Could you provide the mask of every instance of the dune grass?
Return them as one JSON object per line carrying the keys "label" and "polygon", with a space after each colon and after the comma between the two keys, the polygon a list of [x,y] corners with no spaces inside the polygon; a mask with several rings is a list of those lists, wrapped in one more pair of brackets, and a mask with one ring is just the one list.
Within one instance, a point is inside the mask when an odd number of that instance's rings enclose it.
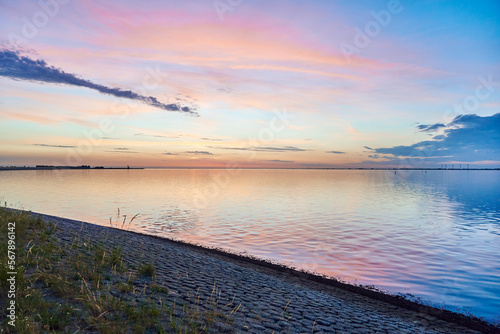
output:
{"label": "dune grass", "polygon": [[[72,332],[127,333],[194,333],[219,332],[219,326],[223,325],[224,330],[231,332],[231,319],[221,311],[216,303],[201,307],[178,304],[170,297],[168,288],[156,282],[154,263],[143,263],[137,268],[129,267],[120,246],[114,246],[105,240],[91,242],[76,236],[70,245],[55,238],[57,227],[25,212],[0,207],[0,305],[0,329],[7,333]],[[7,310],[9,299],[5,298],[9,291],[8,246],[8,222],[15,222],[16,266],[16,318],[14,327],[10,325]]]}

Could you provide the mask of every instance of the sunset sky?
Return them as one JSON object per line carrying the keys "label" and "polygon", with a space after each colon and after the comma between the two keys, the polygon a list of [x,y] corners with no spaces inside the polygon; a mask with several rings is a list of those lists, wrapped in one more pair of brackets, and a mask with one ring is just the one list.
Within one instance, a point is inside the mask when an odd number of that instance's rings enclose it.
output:
{"label": "sunset sky", "polygon": [[230,164],[246,167],[439,167],[444,164],[469,164],[473,166],[500,167],[500,1],[362,1],[280,0],[102,1],[70,0],[12,1],[0,0],[0,165],[76,165],[186,167],[224,167]]}

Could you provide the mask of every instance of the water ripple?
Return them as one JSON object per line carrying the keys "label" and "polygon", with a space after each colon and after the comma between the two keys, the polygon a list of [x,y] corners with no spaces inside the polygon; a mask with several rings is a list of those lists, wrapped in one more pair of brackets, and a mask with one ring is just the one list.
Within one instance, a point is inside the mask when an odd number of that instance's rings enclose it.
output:
{"label": "water ripple", "polygon": [[[0,172],[0,197],[12,204],[22,203],[26,209],[107,225],[111,222],[119,227],[124,217],[130,229],[162,236],[172,237],[280,261],[313,271],[339,277],[348,281],[377,286],[392,292],[411,293],[431,303],[454,310],[465,311],[494,320],[500,309],[500,171],[402,171],[398,173],[379,171],[269,170],[242,170],[232,176],[226,184],[214,183],[213,174],[218,170],[95,170],[89,171],[62,171],[22,171]],[[138,213],[139,217],[129,225],[127,219]],[[118,207],[122,212],[115,218]]]}

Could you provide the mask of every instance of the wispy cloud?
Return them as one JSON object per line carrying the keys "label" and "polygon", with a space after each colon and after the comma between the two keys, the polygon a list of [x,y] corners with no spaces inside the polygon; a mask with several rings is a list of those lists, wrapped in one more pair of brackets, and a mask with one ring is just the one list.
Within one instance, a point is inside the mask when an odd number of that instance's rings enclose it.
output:
{"label": "wispy cloud", "polygon": [[206,137],[202,137],[198,139],[209,141],[223,141],[223,139],[211,138]]}
{"label": "wispy cloud", "polygon": [[395,160],[399,159],[393,156],[391,156],[385,155],[381,156],[377,154],[373,154],[375,155],[368,155],[369,158],[376,159],[394,160]]}
{"label": "wispy cloud", "polygon": [[217,91],[224,93],[230,94],[229,93],[233,92],[233,89],[229,88],[217,88]]}
{"label": "wispy cloud", "polygon": [[265,161],[273,162],[288,163],[292,163],[295,161],[285,160],[274,159],[272,160],[267,160]]}
{"label": "wispy cloud", "polygon": [[140,136],[156,138],[181,139],[179,138],[191,138],[208,141],[224,141],[223,139],[204,137],[199,137],[192,135],[174,134],[176,135],[160,135],[152,134],[138,133],[133,134],[136,136]]}
{"label": "wispy cloud", "polygon": [[216,149],[233,150],[253,151],[270,152],[281,152],[308,151],[307,149],[303,149],[292,146],[278,147],[232,147],[214,146],[210,146],[208,147]]}
{"label": "wispy cloud", "polygon": [[116,153],[120,153],[135,154],[140,153],[142,152],[135,151],[131,151],[130,148],[122,147],[118,147],[110,150],[105,150],[105,152]]}
{"label": "wispy cloud", "polygon": [[438,129],[446,127],[444,124],[440,123],[436,123],[436,124],[429,125],[421,124],[423,125],[418,125],[417,128],[422,132],[430,132],[438,130]]}
{"label": "wispy cloud", "polygon": [[327,151],[327,153],[338,154],[344,154],[347,152],[335,151]]}
{"label": "wispy cloud", "polygon": [[173,135],[172,136],[162,135],[156,135],[140,133],[136,133],[133,135],[138,136],[150,137],[157,138],[163,138],[176,139],[181,138],[181,136],[177,136]]}
{"label": "wispy cloud", "polygon": [[77,146],[62,145],[58,145],[44,144],[36,143],[32,145],[37,146],[48,147],[59,148],[76,148]]}
{"label": "wispy cloud", "polygon": [[166,155],[172,155],[170,156],[175,155],[180,155],[178,153],[174,153],[166,152],[161,154]]}
{"label": "wispy cloud", "polygon": [[207,151],[187,151],[184,153],[199,155],[212,155],[214,154]]}
{"label": "wispy cloud", "polygon": [[120,153],[133,154],[137,154],[142,152],[135,151],[119,150],[105,150],[105,152],[114,153]]}
{"label": "wispy cloud", "polygon": [[65,72],[62,70],[53,66],[49,66],[44,60],[34,60],[26,56],[21,56],[19,51],[13,51],[6,49],[0,49],[0,76],[2,76],[16,80],[23,80],[65,84],[73,86],[83,87],[95,90],[103,94],[110,95],[120,98],[135,100],[166,111],[175,111],[187,113],[195,116],[199,116],[196,111],[198,107],[194,103],[190,106],[182,106],[176,103],[168,104],[163,103],[153,96],[145,96],[132,91],[109,87],[80,78],[73,74]]}

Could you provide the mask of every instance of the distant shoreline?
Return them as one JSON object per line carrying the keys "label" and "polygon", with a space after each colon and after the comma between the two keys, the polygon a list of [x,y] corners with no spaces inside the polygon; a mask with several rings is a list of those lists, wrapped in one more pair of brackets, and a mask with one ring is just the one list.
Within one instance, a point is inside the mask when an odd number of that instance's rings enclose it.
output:
{"label": "distant shoreline", "polygon": [[[447,171],[451,170],[456,171],[476,171],[480,170],[485,171],[499,171],[500,168],[420,168],[402,167],[398,168],[394,167],[388,168],[376,167],[372,168],[360,167],[350,167],[300,168],[280,168],[258,167],[239,167],[234,169],[249,170],[325,170],[365,170],[396,171]],[[35,167],[29,166],[0,166],[0,171],[27,170],[132,170],[155,169],[215,169],[227,169],[224,167],[106,167],[98,166],[94,167],[86,166],[39,166]]]}
{"label": "distant shoreline", "polygon": [[99,166],[95,167],[85,166],[43,166],[39,167],[13,166],[5,166],[7,167],[0,166],[0,171],[24,170],[111,170],[144,169],[139,167],[103,167]]}

